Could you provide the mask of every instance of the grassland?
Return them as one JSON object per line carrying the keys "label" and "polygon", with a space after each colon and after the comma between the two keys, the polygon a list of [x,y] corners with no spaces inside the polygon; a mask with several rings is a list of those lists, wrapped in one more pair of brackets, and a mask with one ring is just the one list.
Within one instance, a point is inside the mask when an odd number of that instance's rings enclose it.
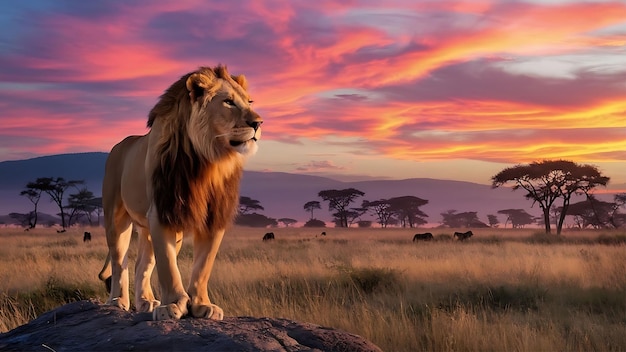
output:
{"label": "grassland", "polygon": [[[280,317],[334,327],[364,336],[386,351],[626,351],[626,232],[602,230],[564,233],[561,237],[543,235],[531,230],[491,229],[474,231],[474,237],[463,243],[450,240],[453,230],[433,229],[436,241],[412,243],[413,229],[326,229],[327,237],[315,237],[320,231],[300,228],[273,229],[277,239],[269,243],[261,241],[264,229],[232,228],[224,239],[211,280],[211,298],[231,316],[259,316]],[[82,229],[73,229],[59,235],[52,230],[19,231],[2,228],[0,235],[0,333],[28,322],[43,312],[74,300],[89,298],[106,299],[104,287],[97,278],[106,254],[103,229],[91,229],[92,243],[82,243]],[[179,259],[184,278],[189,276],[192,243],[185,242]]]}

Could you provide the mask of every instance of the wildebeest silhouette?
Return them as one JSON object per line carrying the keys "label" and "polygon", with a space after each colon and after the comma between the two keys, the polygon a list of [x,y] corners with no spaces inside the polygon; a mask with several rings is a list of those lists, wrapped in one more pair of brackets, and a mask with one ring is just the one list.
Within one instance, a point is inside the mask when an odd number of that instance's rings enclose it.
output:
{"label": "wildebeest silhouette", "polygon": [[273,232],[269,232],[264,235],[262,240],[264,241],[268,240],[272,240],[275,239],[274,233]]}
{"label": "wildebeest silhouette", "polygon": [[465,232],[455,232],[453,237],[461,241],[468,239],[473,236],[473,235],[472,231],[469,231]]}
{"label": "wildebeest silhouette", "polygon": [[421,240],[426,241],[434,240],[432,239],[434,238],[432,234],[433,233],[428,232],[426,233],[419,234],[415,234],[413,238],[413,242],[416,242]]}
{"label": "wildebeest silhouette", "polygon": [[84,232],[84,234],[83,241],[86,242],[90,242],[91,240],[91,233],[89,232]]}
{"label": "wildebeest silhouette", "polygon": [[321,232],[320,236],[321,235],[322,236],[326,236],[326,232],[325,231]]}

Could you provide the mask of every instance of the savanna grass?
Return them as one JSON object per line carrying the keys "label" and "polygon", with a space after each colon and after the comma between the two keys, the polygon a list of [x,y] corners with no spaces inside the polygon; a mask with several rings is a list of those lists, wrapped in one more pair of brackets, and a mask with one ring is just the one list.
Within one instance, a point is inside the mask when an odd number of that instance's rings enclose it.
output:
{"label": "savanna grass", "polygon": [[[322,237],[317,230],[294,228],[271,229],[277,235],[274,241],[261,241],[264,230],[235,227],[226,234],[211,279],[210,299],[224,308],[227,315],[280,317],[330,326],[361,335],[388,351],[440,350],[445,351],[626,350],[626,248],[624,231],[571,231],[559,237],[530,230],[495,229],[474,230],[474,237],[464,243],[452,240],[453,229],[435,229],[435,241],[412,243],[413,231],[406,229],[326,229],[327,236]],[[49,229],[25,233],[8,229],[0,232],[0,280],[3,284],[0,294],[0,331],[7,331],[34,318],[43,312],[68,302],[89,298],[106,300],[106,293],[97,276],[106,255],[103,229],[89,229],[94,240],[90,243],[82,243],[82,229],[73,229],[60,235]],[[179,261],[184,279],[189,277],[192,256],[191,242],[186,238]],[[130,254],[131,268],[136,254],[134,244]]]}

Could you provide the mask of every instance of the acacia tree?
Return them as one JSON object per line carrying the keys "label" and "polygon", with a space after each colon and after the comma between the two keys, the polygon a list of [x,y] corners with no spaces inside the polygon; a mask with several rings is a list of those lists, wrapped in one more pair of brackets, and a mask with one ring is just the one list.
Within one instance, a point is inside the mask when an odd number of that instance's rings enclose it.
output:
{"label": "acacia tree", "polygon": [[585,228],[590,226],[594,228],[604,228],[613,226],[611,219],[612,220],[615,213],[616,205],[615,203],[601,201],[592,196],[587,199],[576,203],[571,203],[567,215],[574,217],[575,224],[580,228]]}
{"label": "acacia tree", "polygon": [[373,212],[373,215],[377,217],[377,221],[381,226],[382,228],[386,228],[393,214],[390,210],[389,210],[391,206],[387,200],[381,199],[382,200],[372,201],[372,202],[365,200],[362,203],[362,208],[365,208]]}
{"label": "acacia tree", "polygon": [[280,223],[284,223],[282,224],[286,227],[290,227],[289,226],[297,223],[297,221],[296,219],[288,218],[281,218],[277,220]]}
{"label": "acacia tree", "polygon": [[36,187],[36,185],[34,182],[30,182],[26,185],[26,189],[20,192],[20,195],[25,196],[29,199],[34,206],[34,210],[32,212],[32,216],[29,217],[29,222],[28,224],[29,228],[35,228],[38,218],[38,204],[41,198],[42,190]]}
{"label": "acacia tree", "polygon": [[615,206],[612,212],[610,221],[613,227],[618,228],[626,224],[626,214],[621,213],[619,212],[620,208],[626,206],[626,193],[620,193],[614,195],[614,202]]}
{"label": "acacia tree", "polygon": [[247,214],[251,211],[256,210],[264,210],[264,207],[260,205],[260,201],[245,196],[241,196],[239,199],[239,213],[242,214]]}
{"label": "acacia tree", "polygon": [[86,188],[82,188],[79,192],[74,194],[70,194],[68,198],[68,204],[65,208],[69,209],[69,213],[68,224],[71,225],[73,219],[75,222],[82,215],[86,217],[90,225],[93,225],[91,214],[96,211],[97,207],[95,200],[94,194]]}
{"label": "acacia tree", "polygon": [[311,215],[310,220],[314,219],[314,215],[313,213],[315,209],[321,209],[321,206],[319,201],[310,201],[305,204],[304,205],[304,210],[311,213]]}
{"label": "acacia tree", "polygon": [[497,216],[492,214],[488,214],[487,216],[488,218],[489,226],[493,228],[497,228],[498,227],[500,222],[499,221]]}
{"label": "acacia tree", "polygon": [[353,188],[347,188],[349,189],[337,190],[324,190],[319,192],[318,196],[324,200],[329,202],[329,211],[334,210],[337,212],[332,215],[336,218],[336,224],[340,227],[348,227],[349,224],[348,219],[348,209],[349,205],[357,198],[362,196],[366,193]]}
{"label": "acacia tree", "polygon": [[395,214],[397,218],[401,223],[403,228],[407,226],[407,225],[412,228],[427,223],[427,222],[424,218],[429,216],[419,209],[420,206],[426,205],[429,201],[413,196],[403,196],[387,199],[390,206],[389,210]]}
{"label": "acacia tree", "polygon": [[513,191],[521,188],[527,191],[525,197],[539,204],[544,216],[545,232],[551,234],[550,209],[557,199],[562,198],[562,209],[557,220],[557,235],[561,234],[563,223],[573,194],[583,194],[589,197],[590,191],[599,185],[606,186],[610,177],[603,176],[595,166],[589,165],[582,165],[566,160],[545,160],[538,162],[533,162],[527,165],[522,165],[506,168],[492,177],[492,188],[496,188],[513,182]]}
{"label": "acacia tree", "polygon": [[61,177],[43,177],[36,180],[33,187],[42,191],[49,195],[52,201],[56,203],[60,210],[61,223],[62,229],[66,229],[65,213],[63,204],[64,194],[69,187],[78,187],[76,186],[85,182],[81,180],[73,180],[67,181]]}
{"label": "acacia tree", "polygon": [[457,213],[456,210],[449,210],[445,212],[440,214],[442,217],[442,225],[452,228],[479,228],[490,227],[478,219],[477,212],[467,212]]}
{"label": "acacia tree", "polygon": [[522,228],[526,225],[532,224],[536,220],[533,216],[529,214],[523,209],[503,209],[505,210],[500,210],[496,213],[507,215],[507,218],[504,225],[506,229],[506,224],[510,221],[512,225],[512,228]]}

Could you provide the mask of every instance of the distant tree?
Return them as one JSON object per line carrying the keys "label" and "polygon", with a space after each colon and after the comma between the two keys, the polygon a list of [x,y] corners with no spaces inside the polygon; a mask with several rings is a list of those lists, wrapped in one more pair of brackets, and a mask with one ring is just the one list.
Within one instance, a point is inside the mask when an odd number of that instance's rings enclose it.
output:
{"label": "distant tree", "polygon": [[611,224],[611,220],[615,207],[615,203],[601,201],[592,196],[585,200],[575,203],[570,204],[567,214],[568,216],[572,216],[577,227],[584,229],[588,227],[599,228],[604,228],[612,226]]}
{"label": "distant tree", "polygon": [[626,207],[626,193],[620,193],[614,195],[614,208],[611,215],[610,221],[613,227],[618,228],[622,227],[626,225],[626,214],[621,213],[620,210],[621,208]]}
{"label": "distant tree", "polygon": [[242,214],[247,214],[252,211],[263,210],[265,209],[261,206],[259,201],[245,196],[240,196],[239,205],[239,213]]}
{"label": "distant tree", "polygon": [[284,223],[282,224],[286,227],[290,227],[289,226],[297,223],[297,221],[296,219],[288,218],[281,218],[277,220],[280,223]]}
{"label": "distant tree", "polygon": [[62,229],[66,228],[66,217],[63,204],[65,191],[70,187],[74,187],[85,182],[82,180],[75,180],[67,181],[61,177],[43,177],[36,180],[33,187],[42,191],[49,195],[52,201],[56,203],[60,210],[61,223]]}
{"label": "distant tree", "polygon": [[561,160],[545,160],[540,162],[533,162],[527,165],[522,165],[506,168],[492,177],[492,187],[496,188],[513,182],[513,191],[521,188],[527,191],[525,197],[534,203],[538,203],[544,215],[545,233],[551,233],[550,218],[550,208],[558,198],[562,198],[562,210],[559,215],[557,226],[557,234],[561,234],[563,223],[573,194],[584,194],[588,197],[591,190],[599,186],[606,186],[610,177],[603,176],[595,166],[578,164],[571,161]]}
{"label": "distant tree", "polygon": [[497,228],[498,227],[500,223],[497,216],[492,214],[488,214],[490,215],[487,215],[489,224],[489,226],[493,228]]}
{"label": "distant tree", "polygon": [[488,227],[488,225],[480,221],[477,216],[477,212],[469,212],[457,213],[456,210],[448,210],[447,212],[441,213],[442,219],[442,225],[452,228],[479,228]]}
{"label": "distant tree", "polygon": [[38,204],[41,198],[42,190],[38,188],[36,183],[32,182],[28,182],[25,189],[20,192],[20,195],[25,196],[33,203],[34,207],[32,219],[29,223],[29,228],[33,228],[36,227],[38,218]]}
{"label": "distant tree", "polygon": [[303,226],[303,227],[312,228],[321,228],[326,227],[326,223],[323,221],[316,219],[310,219],[310,220],[306,222]]}
{"label": "distant tree", "polygon": [[367,212],[367,208],[351,208],[347,210],[334,213],[331,215],[335,218],[335,222],[338,227],[342,227],[340,223],[341,219],[346,219],[348,227],[349,227],[358,220],[360,220],[360,217]]}
{"label": "distant tree", "polygon": [[304,210],[311,213],[311,215],[310,219],[314,219],[314,215],[313,213],[315,209],[321,209],[321,205],[319,201],[310,201],[305,204],[304,205]]}
{"label": "distant tree", "polygon": [[33,213],[34,212],[24,213],[26,214],[12,212],[9,215],[10,218],[15,220],[19,225],[26,228],[30,228],[30,226],[28,226],[32,223]]}
{"label": "distant tree", "polygon": [[85,217],[90,225],[93,225],[92,218],[92,213],[97,210],[96,200],[93,193],[86,188],[83,188],[79,190],[79,192],[74,194],[70,194],[68,198],[68,203],[66,207],[69,212],[68,223],[71,227],[72,220],[77,221],[81,216]]}
{"label": "distant tree", "polygon": [[419,209],[420,206],[426,205],[429,201],[413,196],[402,196],[388,199],[387,201],[390,205],[389,210],[396,215],[396,217],[400,222],[403,227],[417,227],[415,226],[426,224],[427,222],[424,218],[429,216]]}
{"label": "distant tree", "polygon": [[524,209],[505,209],[497,211],[499,214],[503,214],[507,216],[505,223],[505,229],[507,222],[511,222],[513,228],[522,228],[526,225],[531,224],[535,222],[535,218],[531,215],[527,213]]}
{"label": "distant tree", "polygon": [[318,196],[324,200],[329,202],[329,211],[334,210],[336,211],[335,216],[336,218],[335,222],[338,227],[348,227],[348,207],[355,199],[364,195],[366,193],[353,188],[337,190],[324,190],[319,192]]}
{"label": "distant tree", "polygon": [[362,220],[357,222],[357,226],[360,228],[370,228],[372,224],[372,221],[364,220]]}
{"label": "distant tree", "polygon": [[269,227],[274,227],[278,226],[278,222],[275,219],[267,217],[261,214],[255,213],[249,214],[239,214],[236,218],[235,223],[239,225],[253,227],[258,227],[262,228]]}
{"label": "distant tree", "polygon": [[386,228],[388,226],[390,218],[394,215],[390,209],[392,205],[385,199],[380,199],[382,200],[372,201],[372,202],[365,200],[362,203],[362,208],[366,208],[370,210],[377,219],[377,223],[381,225],[382,228]]}

